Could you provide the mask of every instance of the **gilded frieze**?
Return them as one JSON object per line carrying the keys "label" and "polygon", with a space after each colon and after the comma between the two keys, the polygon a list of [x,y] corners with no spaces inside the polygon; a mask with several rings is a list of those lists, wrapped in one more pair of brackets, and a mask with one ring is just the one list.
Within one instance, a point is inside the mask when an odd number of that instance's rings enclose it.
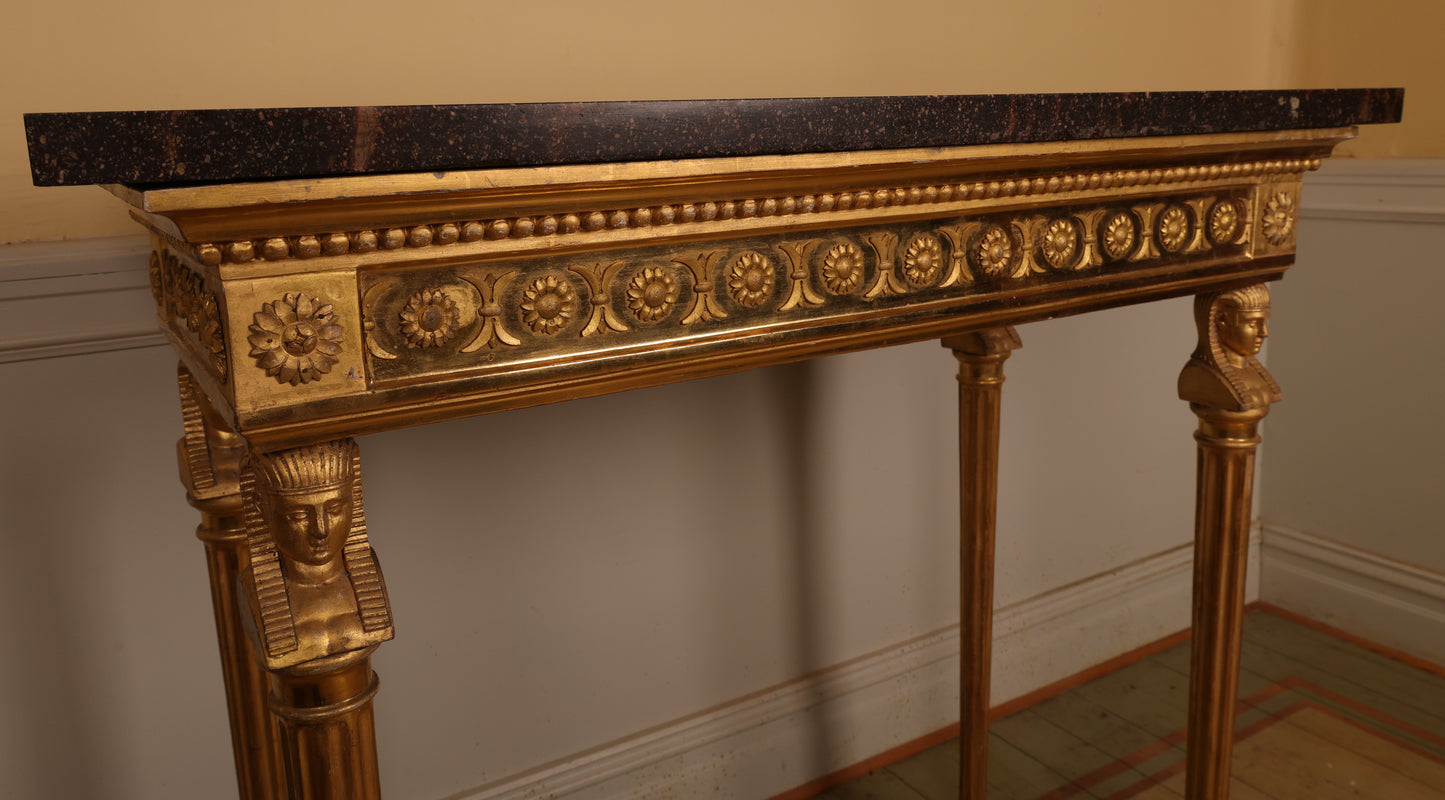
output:
{"label": "gilded frieze", "polygon": [[[627,352],[663,346],[678,336],[721,338],[840,323],[930,301],[973,303],[1072,280],[1085,287],[1129,271],[1247,257],[1245,227],[1251,201],[1243,191],[1166,197],[1125,205],[1099,205],[754,236],[691,244],[686,251],[664,242],[631,248],[599,261],[597,254],[557,254],[478,263],[451,263],[426,269],[364,271],[361,280],[371,378],[382,384],[527,361],[567,358],[569,353]],[[594,335],[609,333],[605,343],[589,344]]]}

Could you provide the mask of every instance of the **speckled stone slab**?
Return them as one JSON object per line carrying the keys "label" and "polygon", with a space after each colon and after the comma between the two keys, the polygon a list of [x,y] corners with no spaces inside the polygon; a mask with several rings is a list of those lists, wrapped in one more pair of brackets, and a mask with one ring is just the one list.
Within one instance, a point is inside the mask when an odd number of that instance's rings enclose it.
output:
{"label": "speckled stone slab", "polygon": [[206,183],[309,177],[728,156],[784,154],[1333,127],[1400,121],[1403,89],[942,96],[209,110],[31,114],[24,117],[35,185]]}

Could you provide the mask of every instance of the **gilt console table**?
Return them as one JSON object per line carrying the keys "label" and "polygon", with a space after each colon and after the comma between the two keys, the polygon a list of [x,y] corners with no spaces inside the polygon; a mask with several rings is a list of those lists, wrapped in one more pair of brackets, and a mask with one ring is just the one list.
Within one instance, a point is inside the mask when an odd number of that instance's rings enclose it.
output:
{"label": "gilt console table", "polygon": [[371,701],[378,687],[368,657],[393,631],[385,583],[367,536],[355,435],[902,342],[938,338],[959,360],[962,541],[962,798],[985,797],[995,491],[1001,373],[1021,322],[1191,294],[1199,339],[1177,382],[1200,421],[1187,793],[1190,800],[1221,800],[1227,793],[1257,425],[1281,394],[1255,356],[1267,331],[1270,282],[1293,262],[1301,179],[1361,124],[1399,121],[1404,93],[1388,89],[1073,95],[981,96],[48,114],[25,118],[36,184],[105,184],[151,233],[150,280],[161,324],[179,355],[184,431],[178,452],[190,503],[200,509],[242,798],[378,798]]}

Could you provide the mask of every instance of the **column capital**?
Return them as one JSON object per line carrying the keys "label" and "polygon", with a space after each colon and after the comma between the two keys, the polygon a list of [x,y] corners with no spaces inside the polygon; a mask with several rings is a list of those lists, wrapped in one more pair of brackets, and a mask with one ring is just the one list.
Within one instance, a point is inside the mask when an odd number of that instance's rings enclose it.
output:
{"label": "column capital", "polygon": [[1004,326],[943,337],[941,341],[943,346],[952,350],[957,354],[980,356],[1007,355],[1013,351],[1022,347],[1021,339],[1014,326]]}

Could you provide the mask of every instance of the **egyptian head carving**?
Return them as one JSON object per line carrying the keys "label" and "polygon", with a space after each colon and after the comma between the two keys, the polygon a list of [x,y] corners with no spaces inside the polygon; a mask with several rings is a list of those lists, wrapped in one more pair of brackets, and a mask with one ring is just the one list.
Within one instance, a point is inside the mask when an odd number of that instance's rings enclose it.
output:
{"label": "egyptian head carving", "polygon": [[252,457],[252,465],[256,478],[256,495],[262,519],[270,531],[281,556],[291,562],[318,567],[337,562],[353,526],[352,466],[355,455],[354,440],[348,439]]}
{"label": "egyptian head carving", "polygon": [[1250,358],[1258,354],[1268,333],[1267,321],[1270,314],[1270,300],[1268,291],[1262,284],[1222,293],[1217,300],[1213,324],[1218,343],[1226,352],[1220,354],[1232,360],[1238,357]]}
{"label": "egyptian head carving", "polygon": [[255,634],[269,669],[284,668],[341,652],[355,650],[392,638],[392,625],[384,584],[367,536],[360,482],[360,458],[354,440],[345,439],[270,453],[254,453],[242,479],[243,515],[249,541],[250,565],[242,574],[242,587],[252,608]]}
{"label": "egyptian head carving", "polygon": [[1180,376],[1179,389],[1181,398],[1194,403],[1230,411],[1242,411],[1264,407],[1281,399],[1279,387],[1256,357],[1269,333],[1270,295],[1265,284],[1256,284],[1223,292],[1197,296],[1195,304],[1195,313],[1199,334],[1198,347]]}

